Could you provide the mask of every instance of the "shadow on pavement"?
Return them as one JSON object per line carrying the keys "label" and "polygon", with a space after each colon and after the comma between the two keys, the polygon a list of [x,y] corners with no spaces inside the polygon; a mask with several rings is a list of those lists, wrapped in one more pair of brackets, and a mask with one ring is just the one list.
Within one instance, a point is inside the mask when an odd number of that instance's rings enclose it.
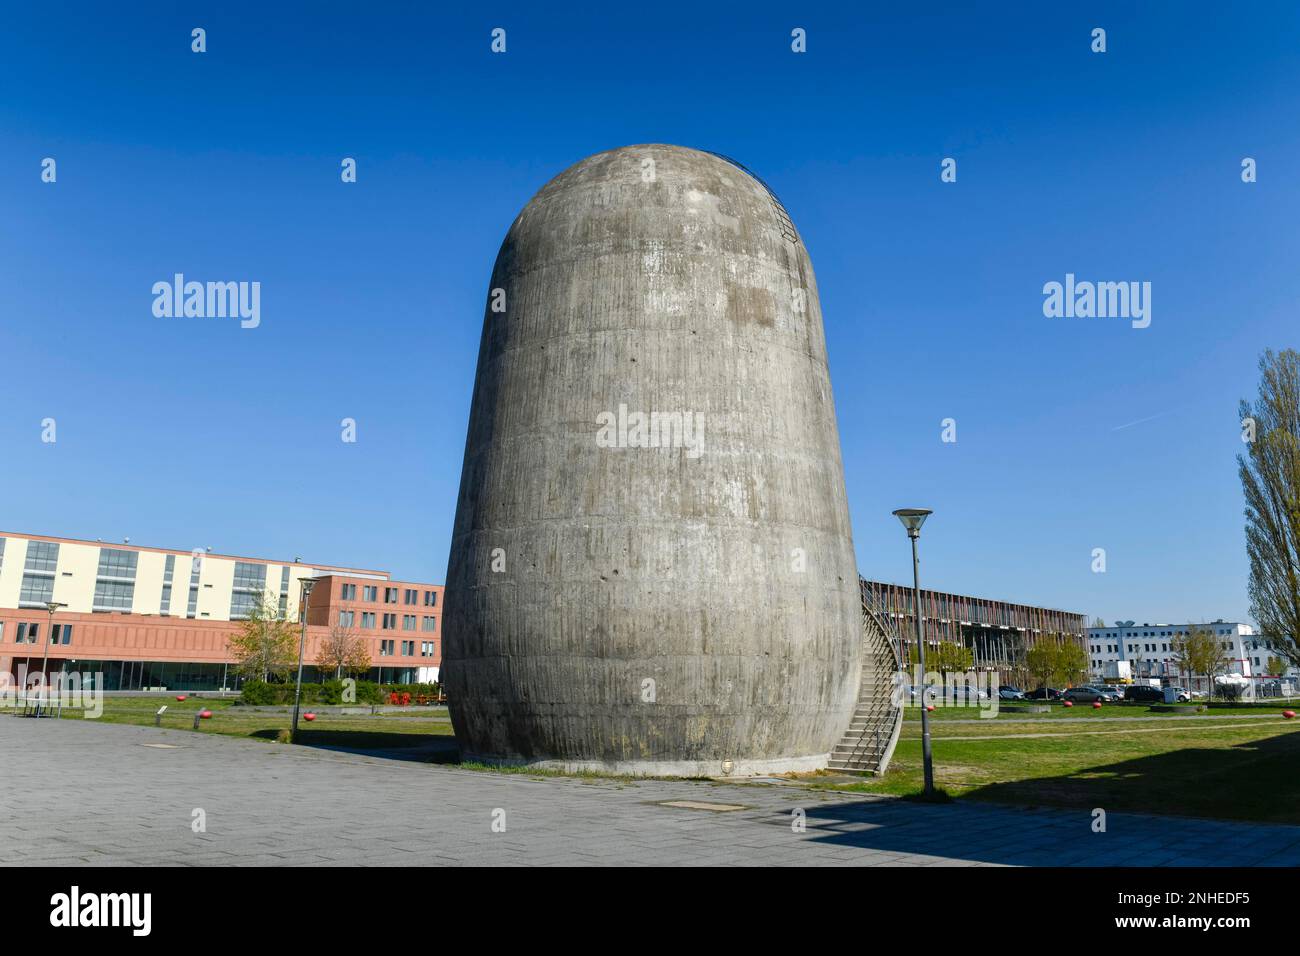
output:
{"label": "shadow on pavement", "polygon": [[[1202,866],[1300,866],[1300,789],[1294,785],[1300,749],[1300,732],[1283,734],[1226,748],[1183,750],[1086,768],[1064,776],[993,784],[970,791],[949,805],[877,797],[807,808],[807,834],[817,840],[904,857],[939,857],[938,863],[957,861],[1022,866]],[[1094,832],[1094,808],[1106,810],[1106,831]],[[790,826],[788,811],[766,821],[775,825]]]}

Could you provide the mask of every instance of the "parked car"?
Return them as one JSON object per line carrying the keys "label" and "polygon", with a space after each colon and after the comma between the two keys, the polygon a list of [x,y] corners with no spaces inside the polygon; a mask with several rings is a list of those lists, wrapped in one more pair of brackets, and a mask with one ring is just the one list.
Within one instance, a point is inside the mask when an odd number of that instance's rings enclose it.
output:
{"label": "parked car", "polygon": [[1089,703],[1103,699],[1103,694],[1096,688],[1084,686],[1068,688],[1061,696],[1065,700],[1076,702]]}
{"label": "parked car", "polygon": [[1164,694],[1163,689],[1146,685],[1133,685],[1125,688],[1124,700],[1137,703],[1164,703]]}
{"label": "parked car", "polygon": [[1169,687],[1164,689],[1165,699],[1167,700],[1171,699],[1176,702],[1190,702],[1192,698],[1193,694],[1184,688],[1178,687]]}
{"label": "parked car", "polygon": [[[909,706],[919,706],[921,702],[921,698],[923,690],[921,686],[917,685],[911,685],[906,688],[907,696],[907,701]],[[942,686],[931,685],[925,689],[926,703],[934,703],[937,697],[942,697],[943,692]]]}
{"label": "parked car", "polygon": [[1108,685],[1088,685],[1089,688],[1097,691],[1103,701],[1110,702],[1116,702],[1123,699],[1123,694],[1118,688]]}
{"label": "parked car", "polygon": [[1026,699],[1037,700],[1053,700],[1060,699],[1061,693],[1059,690],[1051,688],[1043,688],[1041,687],[1029,692],[1025,694]]}
{"label": "parked car", "polygon": [[999,698],[1003,700],[1021,700],[1025,699],[1025,693],[1017,687],[1012,685],[1004,686],[999,689]]}

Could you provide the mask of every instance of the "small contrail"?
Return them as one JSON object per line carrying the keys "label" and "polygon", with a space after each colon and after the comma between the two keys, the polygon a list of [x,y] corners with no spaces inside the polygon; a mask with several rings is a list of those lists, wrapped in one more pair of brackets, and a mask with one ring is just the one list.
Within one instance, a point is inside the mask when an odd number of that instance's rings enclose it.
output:
{"label": "small contrail", "polygon": [[1111,431],[1117,431],[1159,418],[1169,414],[1168,412],[1163,412],[1155,415],[1140,419],[1112,428]]}

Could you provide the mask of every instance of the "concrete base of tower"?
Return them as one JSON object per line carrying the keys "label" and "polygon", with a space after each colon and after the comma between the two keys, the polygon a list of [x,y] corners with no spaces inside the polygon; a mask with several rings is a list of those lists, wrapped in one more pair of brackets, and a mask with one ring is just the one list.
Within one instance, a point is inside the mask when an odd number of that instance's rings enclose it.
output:
{"label": "concrete base of tower", "polygon": [[810,772],[827,768],[830,753],[800,756],[754,759],[670,760],[623,760],[613,761],[591,760],[513,758],[462,752],[461,761],[504,767],[529,767],[575,773],[592,772],[631,776],[656,777],[743,777]]}

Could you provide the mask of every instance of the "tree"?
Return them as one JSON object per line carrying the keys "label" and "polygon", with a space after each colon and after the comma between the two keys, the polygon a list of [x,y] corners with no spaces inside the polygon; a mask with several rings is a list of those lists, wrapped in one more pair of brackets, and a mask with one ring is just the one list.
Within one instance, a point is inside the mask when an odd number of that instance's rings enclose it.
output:
{"label": "tree", "polygon": [[1083,645],[1072,639],[1066,638],[1058,646],[1058,679],[1063,684],[1072,686],[1081,679],[1086,679],[1089,668],[1089,661],[1087,653]]}
{"label": "tree", "polygon": [[1040,686],[1072,686],[1082,677],[1087,675],[1089,663],[1087,652],[1082,644],[1068,636],[1057,634],[1043,637],[1026,654],[1025,667]]}
{"label": "tree", "polygon": [[239,631],[228,640],[228,651],[237,661],[237,669],[245,677],[266,681],[270,676],[285,677],[297,662],[298,640],[294,624],[280,619],[278,600],[269,593],[250,609],[247,618],[240,622]]}
{"label": "tree", "polygon": [[1093,620],[1092,627],[1097,628],[1106,628],[1105,620],[1098,617]]}
{"label": "tree", "polygon": [[350,675],[367,671],[371,668],[371,659],[366,641],[349,625],[337,623],[331,625],[326,636],[322,641],[317,655],[317,666],[322,672],[333,671],[336,678],[342,677],[345,673]]}
{"label": "tree", "polygon": [[1285,662],[1276,656],[1270,655],[1266,662],[1266,674],[1269,676],[1280,676],[1284,674],[1287,666]]}
{"label": "tree", "polygon": [[933,662],[927,656],[927,664],[934,669],[944,675],[950,672],[970,670],[973,666],[973,653],[970,647],[946,641],[933,646],[929,652],[935,656]]}
{"label": "tree", "polygon": [[1172,655],[1180,670],[1193,677],[1199,674],[1207,679],[1208,685],[1207,694],[1212,697],[1216,677],[1225,671],[1227,664],[1219,642],[1212,632],[1204,628],[1196,628],[1189,633],[1177,636],[1172,640],[1171,649]]}
{"label": "tree", "polygon": [[1242,436],[1247,445],[1246,454],[1237,457],[1245,504],[1247,554],[1250,566],[1249,589],[1252,617],[1259,623],[1261,632],[1291,663],[1300,666],[1300,567],[1300,353],[1289,349],[1277,354],[1266,350],[1259,362],[1261,378],[1255,405],[1241,401]]}
{"label": "tree", "polygon": [[1058,665],[1058,655],[1056,645],[1043,640],[1028,649],[1025,656],[1025,669],[1033,679],[1039,687],[1048,687],[1055,682]]}

